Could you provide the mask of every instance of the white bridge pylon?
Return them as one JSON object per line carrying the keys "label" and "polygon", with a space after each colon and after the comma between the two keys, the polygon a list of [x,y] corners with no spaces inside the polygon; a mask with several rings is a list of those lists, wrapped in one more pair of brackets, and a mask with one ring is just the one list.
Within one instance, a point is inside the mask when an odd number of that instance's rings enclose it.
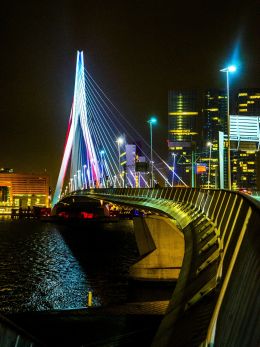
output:
{"label": "white bridge pylon", "polygon": [[[151,178],[151,166],[153,162],[151,158],[147,153],[151,154],[151,145],[145,141],[144,134],[139,133],[136,124],[132,125],[128,117],[124,117],[91,76],[84,66],[83,52],[77,52],[76,70],[74,92],[63,157],[55,191],[52,201],[53,207],[65,194],[82,189],[110,187],[125,187],[148,188],[154,186],[159,177],[164,186],[172,186],[168,179],[169,173],[185,184],[177,174],[175,169],[173,170],[164,159],[159,156],[153,148],[153,157],[158,161],[152,166],[157,177]],[[137,162],[147,164],[138,166]],[[70,162],[70,171],[67,169]]]}
{"label": "white bridge pylon", "polygon": [[[70,190],[76,190],[80,178],[78,176],[79,171],[81,171],[83,166],[87,168],[85,174],[89,177],[91,176],[93,182],[95,182],[95,186],[99,187],[100,177],[100,171],[98,161],[88,124],[88,113],[86,99],[84,61],[83,52],[78,51],[77,56],[76,71],[74,93],[72,108],[70,116],[69,124],[65,146],[64,153],[60,170],[54,195],[52,201],[53,205],[57,203],[60,198],[66,173],[69,161],[71,158],[70,179],[69,184],[73,186]],[[81,147],[85,145],[86,148],[85,153],[85,159],[82,155]],[[82,146],[82,138],[84,143]]]}

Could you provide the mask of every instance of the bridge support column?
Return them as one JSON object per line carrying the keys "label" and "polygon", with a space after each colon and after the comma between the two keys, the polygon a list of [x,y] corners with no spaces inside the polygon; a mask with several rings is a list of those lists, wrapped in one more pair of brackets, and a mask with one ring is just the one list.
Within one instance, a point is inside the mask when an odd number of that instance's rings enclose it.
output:
{"label": "bridge support column", "polygon": [[175,281],[178,279],[182,263],[184,252],[184,239],[183,234],[179,231],[174,222],[174,221],[169,218],[158,216],[148,216],[150,217],[140,218],[141,217],[134,218],[134,228],[136,240],[141,258],[139,261],[130,267],[130,277],[137,280],[166,281]]}

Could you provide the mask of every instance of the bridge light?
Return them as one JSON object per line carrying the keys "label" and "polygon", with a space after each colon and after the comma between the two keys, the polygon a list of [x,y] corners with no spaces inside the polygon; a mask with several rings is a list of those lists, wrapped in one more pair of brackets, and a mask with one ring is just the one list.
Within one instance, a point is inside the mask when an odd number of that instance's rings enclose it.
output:
{"label": "bridge light", "polygon": [[120,177],[121,173],[121,164],[120,159],[121,155],[120,146],[121,145],[124,143],[124,139],[123,137],[119,137],[116,141],[118,145],[118,179],[119,187],[121,187]]}
{"label": "bridge light", "polygon": [[117,145],[122,145],[124,143],[124,139],[121,137],[120,137],[115,141],[119,144]]}
{"label": "bridge light", "polygon": [[208,141],[207,144],[207,145],[209,148],[209,162],[208,177],[208,190],[210,187],[210,178],[211,164],[211,160],[212,146],[213,146],[212,142]]}
{"label": "bridge light", "polygon": [[156,124],[157,122],[157,118],[153,116],[147,121],[149,123],[150,129],[150,146],[151,150],[150,155],[151,174],[151,182],[150,186],[152,189],[154,184],[153,180],[154,182],[153,175],[153,152],[152,147],[153,143],[152,138],[152,128],[153,124]]}

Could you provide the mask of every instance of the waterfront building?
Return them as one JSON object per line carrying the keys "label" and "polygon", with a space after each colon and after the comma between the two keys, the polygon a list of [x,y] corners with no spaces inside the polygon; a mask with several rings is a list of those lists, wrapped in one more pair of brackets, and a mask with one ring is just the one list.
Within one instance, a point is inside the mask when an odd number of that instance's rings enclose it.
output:
{"label": "waterfront building", "polygon": [[9,208],[26,208],[35,206],[38,207],[49,207],[50,203],[49,190],[49,176],[46,174],[15,173],[11,169],[0,169],[0,205],[4,212]]}
{"label": "waterfront building", "polygon": [[[173,185],[183,185],[182,180],[189,186],[192,186],[193,171],[192,158],[194,152],[196,148],[196,142],[198,139],[198,133],[197,129],[199,112],[198,109],[198,95],[195,91],[175,90],[170,90],[168,93],[168,141],[169,165],[172,171],[169,178]],[[174,176],[175,172],[178,176]],[[175,177],[181,178],[179,180]]]}

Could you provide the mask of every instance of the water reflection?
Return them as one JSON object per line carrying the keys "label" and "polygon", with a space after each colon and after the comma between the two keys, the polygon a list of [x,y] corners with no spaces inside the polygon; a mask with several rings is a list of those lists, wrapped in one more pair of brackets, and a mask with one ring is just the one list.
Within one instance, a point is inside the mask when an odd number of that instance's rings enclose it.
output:
{"label": "water reflection", "polygon": [[64,309],[86,307],[88,290],[93,292],[93,304],[97,306],[124,300],[127,295],[127,278],[129,266],[135,261],[137,254],[130,221],[125,225],[105,225],[101,227],[92,226],[87,228],[67,227],[35,221],[0,220],[0,312],[13,312],[33,310]]}

